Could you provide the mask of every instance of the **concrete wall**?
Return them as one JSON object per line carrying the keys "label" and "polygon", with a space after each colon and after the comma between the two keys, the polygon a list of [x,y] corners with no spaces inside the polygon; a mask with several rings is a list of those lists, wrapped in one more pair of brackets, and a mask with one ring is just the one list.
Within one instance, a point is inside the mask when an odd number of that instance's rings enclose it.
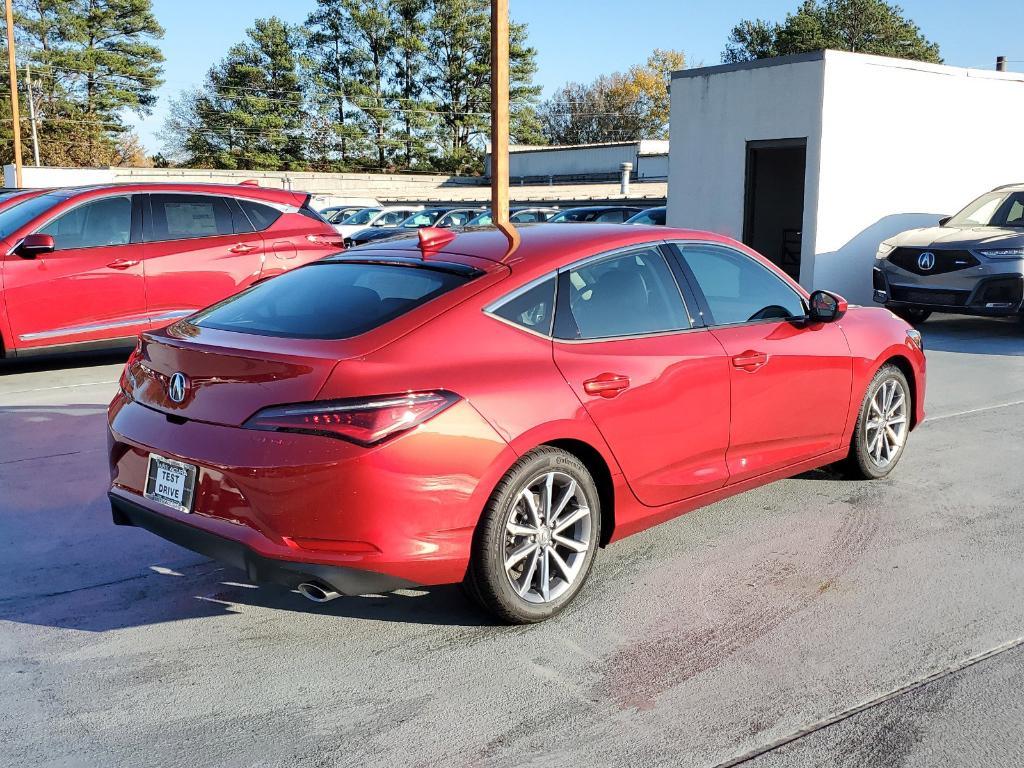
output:
{"label": "concrete wall", "polygon": [[[350,204],[397,203],[490,203],[489,181],[483,178],[411,174],[351,174],[227,171],[204,169],[116,168],[69,169],[65,168],[27,168],[23,168],[23,187],[46,187],[109,183],[196,182],[232,184],[255,178],[262,186],[296,189],[314,194],[314,205]],[[663,205],[666,195],[666,182],[662,180],[633,183],[629,197],[622,197],[618,182],[541,185],[513,185],[509,191],[513,203],[571,205],[621,201],[650,205]],[[13,186],[14,166],[4,166],[9,186]]]}
{"label": "concrete wall", "polygon": [[807,155],[801,272],[801,283],[808,285],[812,278],[813,254],[818,194],[818,171],[821,147],[821,97],[824,85],[824,58],[820,53],[736,66],[731,65],[675,72],[671,84],[671,143],[669,163],[669,194],[667,218],[668,225],[716,231],[740,240],[743,235],[747,141],[806,138]]}
{"label": "concrete wall", "polygon": [[830,51],[826,54],[822,151],[813,286],[834,286],[852,301],[871,302],[871,267],[879,242],[894,234],[915,227],[934,225],[940,217],[957,212],[975,197],[999,185],[1024,180],[1024,149],[1021,142],[1021,127],[1024,123],[1024,74],[956,68]]}

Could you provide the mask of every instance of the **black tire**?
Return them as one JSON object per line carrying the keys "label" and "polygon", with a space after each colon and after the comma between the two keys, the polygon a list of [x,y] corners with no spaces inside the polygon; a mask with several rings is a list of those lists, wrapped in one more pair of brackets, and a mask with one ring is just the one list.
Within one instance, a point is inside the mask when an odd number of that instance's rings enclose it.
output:
{"label": "black tire", "polygon": [[[562,611],[576,596],[588,577],[601,539],[601,519],[600,500],[595,482],[584,464],[570,453],[550,446],[542,446],[525,455],[513,465],[498,484],[484,510],[475,533],[469,568],[464,583],[467,593],[484,609],[506,623],[523,624],[542,621]],[[574,488],[561,518],[570,512],[584,509],[580,496],[590,511],[586,522],[574,523],[567,538],[577,541],[573,533],[586,529],[587,550],[580,554],[564,549],[559,557],[563,563],[572,562],[573,579],[569,581],[552,571],[565,584],[555,584],[559,593],[546,602],[533,602],[518,591],[505,567],[507,547],[529,546],[531,539],[527,537],[517,540],[516,535],[508,532],[509,522],[523,521],[529,510],[523,497],[524,491],[545,479],[550,474],[566,484],[570,479],[576,486],[560,486],[551,493],[556,507],[563,494]],[[528,573],[525,561],[543,560],[540,547],[535,558],[532,554],[524,558],[520,577],[528,593],[532,593],[531,585],[539,583],[540,575],[535,563]],[[543,517],[544,501],[543,492],[537,500]],[[556,551],[561,546],[552,541],[550,548]],[[551,558],[549,568],[557,567]],[[541,599],[538,589],[534,599]]]}
{"label": "black tire", "polygon": [[925,322],[932,314],[931,310],[920,309],[916,308],[900,308],[893,312],[909,323],[916,325]]}
{"label": "black tire", "polygon": [[[845,474],[852,479],[864,479],[871,480],[880,479],[889,475],[899,462],[905,449],[914,407],[912,391],[903,372],[896,365],[886,364],[879,369],[868,386],[861,404],[855,429],[851,442],[849,455],[843,467]],[[883,387],[890,382],[895,382],[905,399],[904,413],[906,420],[902,440],[895,452],[885,465],[881,466],[872,456],[869,446],[873,444],[878,451],[878,443],[871,440],[869,423],[872,419],[872,401]]]}

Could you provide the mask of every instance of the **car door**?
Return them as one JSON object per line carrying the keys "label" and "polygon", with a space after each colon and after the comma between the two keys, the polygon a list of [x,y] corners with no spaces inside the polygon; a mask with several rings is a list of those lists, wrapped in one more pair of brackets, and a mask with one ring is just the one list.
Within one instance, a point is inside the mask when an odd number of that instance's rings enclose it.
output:
{"label": "car door", "polygon": [[852,359],[845,335],[838,324],[807,324],[803,319],[807,311],[802,296],[779,275],[748,254],[723,245],[707,243],[684,243],[674,246],[693,285],[707,324],[724,348],[731,374],[731,432],[727,457],[731,484],[840,448],[848,413],[852,381]]}
{"label": "car door", "polygon": [[54,251],[25,258],[15,252],[4,257],[4,292],[9,321],[16,346],[20,349],[129,337],[148,327],[140,243],[133,241],[133,204],[131,195],[111,195],[74,204],[23,233],[47,234],[53,237]]}
{"label": "car door", "polygon": [[649,245],[616,252],[560,271],[553,346],[555,363],[606,440],[634,493],[645,505],[659,506],[720,488],[727,482],[726,453],[729,435],[729,368],[721,345],[710,332],[694,322],[683,301],[677,279],[659,246]]}
{"label": "car door", "polygon": [[144,209],[144,265],[148,310],[155,328],[217,302],[247,287],[259,278],[265,255],[264,240],[232,198],[218,195],[181,193],[153,193],[144,196],[147,204]]}

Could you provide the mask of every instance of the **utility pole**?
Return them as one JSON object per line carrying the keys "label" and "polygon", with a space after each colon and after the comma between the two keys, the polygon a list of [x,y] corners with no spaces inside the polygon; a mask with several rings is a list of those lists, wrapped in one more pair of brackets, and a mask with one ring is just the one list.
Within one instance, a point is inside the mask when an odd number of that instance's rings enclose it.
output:
{"label": "utility pole", "polygon": [[22,170],[20,120],[20,113],[18,99],[17,79],[13,17],[12,0],[5,0],[7,46],[8,44],[8,58],[12,115],[13,141],[16,186],[20,188],[22,184]]}
{"label": "utility pole", "polygon": [[491,0],[491,203],[493,223],[508,234],[509,222],[509,19],[508,0]]}
{"label": "utility pole", "polygon": [[997,56],[996,65],[996,71],[1003,72],[1007,71],[1007,66],[1006,68],[1007,61],[1005,56]]}
{"label": "utility pole", "polygon": [[31,77],[31,63],[26,63],[26,77],[27,93],[29,104],[31,132],[33,149],[34,163],[36,167],[40,166],[36,119]]}

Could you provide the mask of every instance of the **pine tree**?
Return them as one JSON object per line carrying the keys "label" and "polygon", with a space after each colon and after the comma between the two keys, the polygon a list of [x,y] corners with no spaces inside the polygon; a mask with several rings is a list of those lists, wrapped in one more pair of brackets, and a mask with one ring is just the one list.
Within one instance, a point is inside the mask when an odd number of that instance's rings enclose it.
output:
{"label": "pine tree", "polygon": [[20,57],[32,62],[42,160],[51,165],[100,165],[119,161],[119,145],[128,140],[124,112],[148,115],[156,101],[156,91],[162,83],[162,55],[156,43],[164,33],[153,13],[151,0],[16,0],[16,25],[18,32]]}
{"label": "pine tree", "polygon": [[219,168],[255,170],[299,170],[306,167],[304,121],[306,115],[296,52],[302,45],[299,32],[276,17],[258,19],[247,33],[249,39],[231,47],[226,57],[209,71],[204,88],[183,94],[174,104],[172,115],[164,129],[165,142],[170,138],[168,149],[188,164],[209,164]]}

